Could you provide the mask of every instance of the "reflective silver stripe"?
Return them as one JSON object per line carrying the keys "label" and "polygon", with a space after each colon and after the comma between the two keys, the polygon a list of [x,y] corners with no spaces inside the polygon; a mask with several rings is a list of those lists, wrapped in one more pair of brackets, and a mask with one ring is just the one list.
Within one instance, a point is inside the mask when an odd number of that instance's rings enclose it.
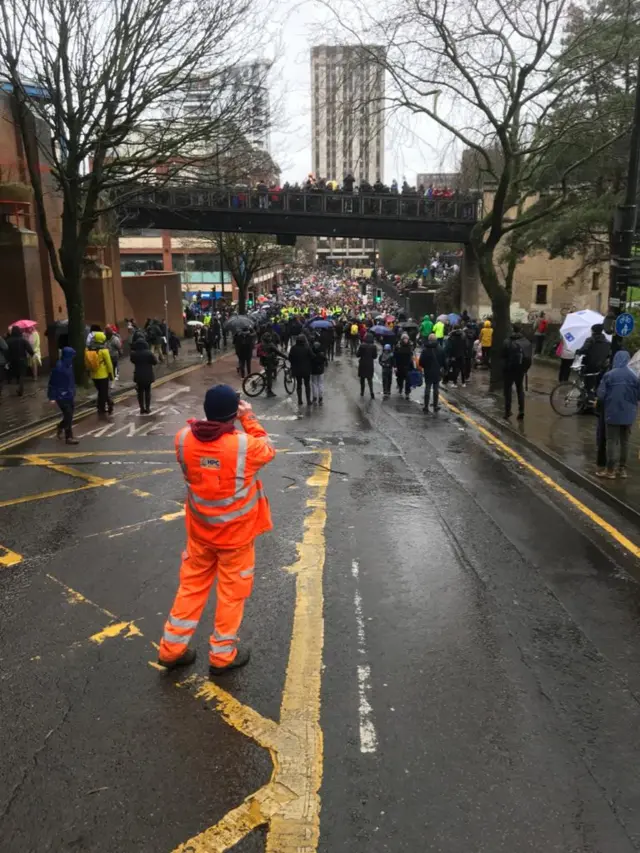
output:
{"label": "reflective silver stripe", "polygon": [[185,620],[169,615],[168,622],[175,627],[185,628],[190,629],[195,629],[198,624],[198,620]]}
{"label": "reflective silver stripe", "polygon": [[195,516],[210,525],[215,525],[227,523],[248,514],[254,507],[260,498],[265,498],[264,490],[258,489],[246,505],[232,512],[213,516],[209,516],[202,513],[197,510],[192,501],[190,492],[188,493],[189,507]]}
{"label": "reflective silver stripe", "polygon": [[245,578],[249,577],[253,575],[255,570],[254,568],[249,568],[251,569],[246,569],[239,572],[241,578]]}
{"label": "reflective silver stripe", "polygon": [[197,495],[190,488],[190,494],[196,504],[204,507],[213,508],[229,506],[239,500],[246,498],[249,494],[255,483],[255,478],[252,478],[249,484],[231,497],[215,500],[207,500],[202,498]]}
{"label": "reflective silver stripe", "polygon": [[215,654],[220,654],[234,651],[236,647],[234,644],[225,644],[221,645],[216,643],[211,643],[210,648],[211,652]]}
{"label": "reflective silver stripe", "polygon": [[191,633],[183,636],[175,634],[167,630],[165,630],[163,635],[163,639],[168,643],[181,644],[188,644],[191,638]]}
{"label": "reflective silver stripe", "polygon": [[178,460],[183,472],[185,479],[187,479],[187,475],[188,471],[185,461],[184,454],[184,446],[185,440],[187,435],[190,430],[190,427],[185,427],[179,432],[178,445]]}
{"label": "reflective silver stripe", "polygon": [[226,641],[228,640],[235,641],[239,638],[236,634],[223,635],[219,633],[214,628],[213,635],[216,641]]}
{"label": "reflective silver stripe", "polygon": [[236,471],[236,492],[238,492],[244,488],[248,439],[248,435],[244,432],[238,434],[238,445]]}

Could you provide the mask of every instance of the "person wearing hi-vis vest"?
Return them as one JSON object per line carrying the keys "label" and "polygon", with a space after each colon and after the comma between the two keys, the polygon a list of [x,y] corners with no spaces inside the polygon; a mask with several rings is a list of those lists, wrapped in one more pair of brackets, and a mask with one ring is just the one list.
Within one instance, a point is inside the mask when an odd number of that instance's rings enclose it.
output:
{"label": "person wearing hi-vis vest", "polygon": [[[189,646],[216,578],[217,588],[214,627],[209,646],[210,675],[215,677],[247,664],[250,655],[248,647],[238,647],[238,634],[246,600],[252,592],[255,566],[255,538],[272,529],[269,504],[257,475],[260,469],[274,459],[275,451],[267,434],[254,415],[249,404],[240,400],[236,391],[228,385],[215,385],[207,391],[204,402],[205,420],[190,420],[175,438],[176,454],[186,482],[186,521],[187,545],[182,557],[179,588],[165,627],[159,650],[159,664],[169,669],[192,664],[197,652]],[[235,429],[234,422],[240,420],[242,430]]]}

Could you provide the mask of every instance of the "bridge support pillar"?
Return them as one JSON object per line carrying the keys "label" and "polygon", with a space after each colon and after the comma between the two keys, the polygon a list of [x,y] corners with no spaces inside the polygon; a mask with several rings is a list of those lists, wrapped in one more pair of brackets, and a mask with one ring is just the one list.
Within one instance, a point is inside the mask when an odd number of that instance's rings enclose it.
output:
{"label": "bridge support pillar", "polygon": [[464,244],[464,254],[461,269],[461,310],[466,309],[472,317],[478,317],[481,299],[482,285],[477,260],[470,244]]}
{"label": "bridge support pillar", "polygon": [[162,252],[163,272],[173,272],[172,251],[172,236],[170,231],[163,229],[161,233],[162,245]]}

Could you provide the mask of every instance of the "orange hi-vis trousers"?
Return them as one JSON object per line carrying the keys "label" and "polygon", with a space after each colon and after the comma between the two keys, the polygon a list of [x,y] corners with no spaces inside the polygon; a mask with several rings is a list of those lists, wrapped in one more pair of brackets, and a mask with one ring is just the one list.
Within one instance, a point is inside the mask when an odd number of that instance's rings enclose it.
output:
{"label": "orange hi-vis trousers", "polygon": [[254,541],[244,547],[233,550],[214,548],[194,539],[188,539],[180,570],[179,588],[165,628],[159,651],[160,660],[170,662],[181,656],[185,651],[194,633],[207,602],[213,583],[217,580],[216,603],[213,632],[210,638],[209,661],[213,666],[224,666],[233,661],[237,653],[238,631],[242,620],[245,601],[251,594],[254,580],[255,552]]}

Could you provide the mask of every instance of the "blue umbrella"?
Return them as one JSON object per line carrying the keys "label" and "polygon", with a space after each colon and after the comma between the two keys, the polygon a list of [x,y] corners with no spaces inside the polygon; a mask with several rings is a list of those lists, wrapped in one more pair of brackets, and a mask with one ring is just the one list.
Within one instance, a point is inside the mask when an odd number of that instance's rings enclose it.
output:
{"label": "blue umbrella", "polygon": [[380,325],[376,325],[369,329],[368,331],[375,335],[384,336],[395,336],[395,331],[385,326]]}
{"label": "blue umbrella", "polygon": [[316,319],[309,323],[310,328],[315,329],[326,329],[333,328],[333,324],[331,321],[323,319]]}
{"label": "blue umbrella", "polygon": [[449,323],[452,325],[456,325],[459,321],[461,316],[455,313],[450,313],[448,316]]}

